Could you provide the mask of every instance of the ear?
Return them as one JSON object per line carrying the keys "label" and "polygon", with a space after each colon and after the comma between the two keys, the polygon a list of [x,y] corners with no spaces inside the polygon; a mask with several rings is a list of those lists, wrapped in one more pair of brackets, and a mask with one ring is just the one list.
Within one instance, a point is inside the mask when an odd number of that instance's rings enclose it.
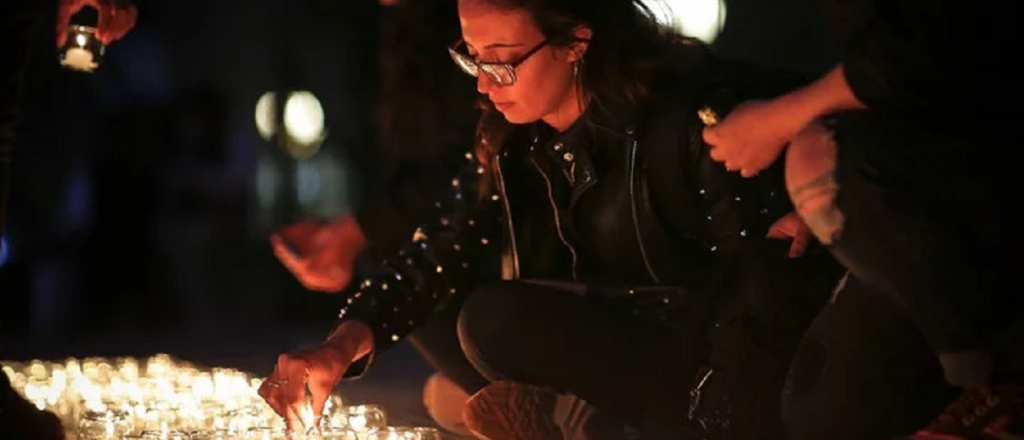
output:
{"label": "ear", "polygon": [[572,45],[570,49],[568,61],[574,63],[582,60],[589,46],[589,41],[591,40],[593,33],[589,27],[583,26],[579,26],[574,30],[573,35],[575,41]]}

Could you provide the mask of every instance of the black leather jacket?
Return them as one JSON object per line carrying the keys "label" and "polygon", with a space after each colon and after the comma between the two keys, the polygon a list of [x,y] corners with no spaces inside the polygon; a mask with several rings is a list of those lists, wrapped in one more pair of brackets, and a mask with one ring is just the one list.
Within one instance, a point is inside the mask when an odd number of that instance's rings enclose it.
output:
{"label": "black leather jacket", "polygon": [[[543,140],[534,127],[522,126],[510,137],[500,157],[491,164],[495,178],[493,194],[480,199],[476,190],[485,169],[470,152],[466,154],[466,172],[451,182],[451,197],[435,202],[436,214],[416,232],[411,245],[384,264],[384,270],[363,282],[339,313],[340,320],[358,319],[374,330],[376,350],[386,349],[406,336],[455,296],[470,294],[480,283],[500,279],[555,279],[582,282],[610,295],[633,299],[624,306],[669,322],[678,308],[695,301],[711,305],[717,317],[730,308],[730,298],[751,296],[736,292],[752,284],[761,290],[778,283],[738,283],[735,273],[774,272],[760,261],[795,262],[784,258],[788,242],[765,240],[767,227],[792,210],[783,185],[781,167],[775,166],[753,179],[743,179],[710,159],[701,135],[704,125],[698,115],[700,108],[713,107],[723,116],[739,100],[777,95],[797,84],[789,77],[775,77],[746,66],[717,63],[657,86],[656,99],[646,106],[604,111],[590,122],[598,129],[611,161],[600,176],[586,151],[575,151],[572,192],[567,204],[554,200],[554,179],[565,179],[554,169],[556,158],[539,148]],[[602,188],[585,213],[577,211],[593,188]],[[577,236],[592,250],[582,252]],[[579,227],[569,234],[569,222]],[[801,271],[785,270],[785,277]],[[828,296],[825,286],[818,297]]]}

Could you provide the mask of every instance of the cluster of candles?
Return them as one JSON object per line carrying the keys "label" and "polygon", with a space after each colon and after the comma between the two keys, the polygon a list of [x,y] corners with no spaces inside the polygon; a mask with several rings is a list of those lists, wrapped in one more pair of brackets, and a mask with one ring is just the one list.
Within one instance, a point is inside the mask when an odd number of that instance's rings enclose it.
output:
{"label": "cluster of candles", "polygon": [[134,439],[179,440],[440,440],[440,433],[432,428],[388,426],[384,408],[372,405],[344,405],[340,396],[334,395],[328,401],[319,426],[313,426],[311,408],[303,416],[307,432],[288,432],[283,421],[256,393],[263,380],[233,369],[217,368],[205,370],[165,355],[157,355],[143,361],[133,358],[101,358],[69,359],[63,362],[32,361],[25,363],[2,363],[3,370],[16,390],[39,409],[52,412],[60,418],[70,440],[130,440]]}

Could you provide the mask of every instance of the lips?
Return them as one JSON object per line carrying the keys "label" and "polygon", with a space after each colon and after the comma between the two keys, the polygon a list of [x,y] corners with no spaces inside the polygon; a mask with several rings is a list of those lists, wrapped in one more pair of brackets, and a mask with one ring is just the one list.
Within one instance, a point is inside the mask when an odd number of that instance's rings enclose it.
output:
{"label": "lips", "polygon": [[497,110],[502,111],[503,111],[507,109],[513,105],[513,103],[509,102],[495,102],[494,105]]}

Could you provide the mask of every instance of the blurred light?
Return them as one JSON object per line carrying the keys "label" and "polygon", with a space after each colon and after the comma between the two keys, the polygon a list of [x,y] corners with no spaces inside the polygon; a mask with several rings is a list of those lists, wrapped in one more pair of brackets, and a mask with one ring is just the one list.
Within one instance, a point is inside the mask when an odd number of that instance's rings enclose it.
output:
{"label": "blurred light", "polygon": [[287,94],[283,112],[283,127],[278,118],[278,103],[276,94],[272,92],[267,92],[258,100],[255,111],[255,118],[257,129],[264,140],[270,141],[277,137],[280,145],[292,156],[299,159],[309,158],[317,152],[325,138],[324,115],[323,107],[314,94],[308,91],[295,91]]}
{"label": "blurred light", "polygon": [[267,141],[271,140],[276,132],[276,94],[272,92],[267,92],[257,102],[255,113],[255,117],[257,128],[262,138]]}
{"label": "blurred light", "polygon": [[291,138],[303,146],[310,146],[322,139],[324,128],[324,116],[323,109],[319,101],[311,92],[305,91],[290,93],[284,109],[284,126]]}
{"label": "blurred light", "polygon": [[307,161],[302,161],[297,164],[296,183],[299,203],[305,206],[315,202],[320,198],[321,186],[321,177],[318,163]]}
{"label": "blurred light", "polygon": [[3,267],[8,261],[11,256],[11,252],[9,242],[6,235],[0,238],[0,267]]}
{"label": "blurred light", "polygon": [[265,157],[261,157],[257,166],[256,175],[256,191],[258,200],[260,206],[266,209],[273,207],[276,202],[278,188],[281,182],[281,175],[272,159]]}
{"label": "blurred light", "polygon": [[672,27],[684,35],[699,39],[709,44],[713,43],[724,28],[726,17],[726,5],[724,0],[643,0],[644,4],[648,6],[661,24]]}

